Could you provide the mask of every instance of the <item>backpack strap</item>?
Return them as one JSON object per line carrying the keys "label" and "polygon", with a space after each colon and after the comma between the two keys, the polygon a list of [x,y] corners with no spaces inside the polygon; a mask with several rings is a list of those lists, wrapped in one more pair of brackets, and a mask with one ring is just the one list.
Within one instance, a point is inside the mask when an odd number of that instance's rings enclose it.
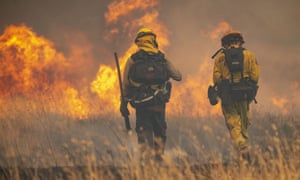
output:
{"label": "backpack strap", "polygon": [[134,62],[138,61],[139,60],[144,60],[146,55],[146,52],[143,50],[139,50],[139,51],[132,55],[131,57]]}
{"label": "backpack strap", "polygon": [[134,62],[141,60],[145,60],[150,56],[154,56],[158,59],[162,60],[162,61],[166,62],[164,55],[160,50],[158,53],[149,53],[143,50],[139,50],[139,51],[132,55],[131,57]]}

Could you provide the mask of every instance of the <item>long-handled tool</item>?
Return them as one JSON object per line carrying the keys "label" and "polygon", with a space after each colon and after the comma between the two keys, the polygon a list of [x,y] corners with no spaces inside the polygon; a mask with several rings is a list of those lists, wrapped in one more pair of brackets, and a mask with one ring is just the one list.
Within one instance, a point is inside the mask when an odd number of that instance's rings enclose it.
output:
{"label": "long-handled tool", "polygon": [[[122,102],[125,102],[124,95],[123,96],[123,91],[122,82],[120,69],[118,57],[117,53],[115,52],[114,54],[117,68],[118,74],[119,83],[120,89],[121,98]],[[127,131],[131,131],[131,127],[130,123],[129,116],[123,116],[125,121],[125,126],[127,130]]]}

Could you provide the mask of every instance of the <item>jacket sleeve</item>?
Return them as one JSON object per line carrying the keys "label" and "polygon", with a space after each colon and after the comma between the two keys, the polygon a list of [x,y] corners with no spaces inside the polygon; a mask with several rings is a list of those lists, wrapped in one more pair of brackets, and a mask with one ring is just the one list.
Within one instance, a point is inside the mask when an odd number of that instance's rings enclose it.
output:
{"label": "jacket sleeve", "polygon": [[133,63],[133,61],[130,57],[126,62],[124,69],[122,83],[124,93],[123,91],[123,93],[126,98],[128,95],[129,84],[129,80],[128,76],[129,70]]}
{"label": "jacket sleeve", "polygon": [[257,62],[256,58],[253,53],[248,50],[245,50],[244,53],[245,62],[244,69],[244,77],[248,77],[251,80],[257,83],[259,78],[260,71],[259,66]]}
{"label": "jacket sleeve", "polygon": [[182,75],[180,71],[168,60],[166,60],[166,62],[167,68],[171,78],[177,81],[181,81],[182,79]]}
{"label": "jacket sleeve", "polygon": [[256,82],[257,83],[259,79],[260,71],[260,69],[256,59],[254,55],[251,52],[250,59],[250,79]]}
{"label": "jacket sleeve", "polygon": [[224,68],[225,58],[223,54],[223,53],[220,54],[215,57],[215,60],[213,70],[213,80],[214,84],[217,84],[221,82],[223,78],[222,72]]}

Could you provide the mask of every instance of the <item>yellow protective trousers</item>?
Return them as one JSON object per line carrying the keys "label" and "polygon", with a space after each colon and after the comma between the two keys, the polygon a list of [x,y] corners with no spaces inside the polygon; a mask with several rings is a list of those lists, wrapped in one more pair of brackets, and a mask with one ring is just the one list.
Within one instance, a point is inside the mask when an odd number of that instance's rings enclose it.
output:
{"label": "yellow protective trousers", "polygon": [[231,103],[226,105],[222,105],[222,109],[226,124],[228,129],[230,133],[230,135],[235,145],[239,152],[243,154],[248,152],[248,129],[247,129],[250,124],[249,111],[249,102],[247,101],[234,101]]}

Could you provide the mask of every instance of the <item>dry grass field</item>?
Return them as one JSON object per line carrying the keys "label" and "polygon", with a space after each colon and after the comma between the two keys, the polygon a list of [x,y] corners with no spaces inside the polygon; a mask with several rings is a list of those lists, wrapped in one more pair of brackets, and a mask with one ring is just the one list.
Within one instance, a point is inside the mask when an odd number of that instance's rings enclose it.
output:
{"label": "dry grass field", "polygon": [[[260,1],[228,1],[194,0],[182,2],[178,0],[166,1],[154,0],[142,1],[138,0],[42,1],[1,0],[0,25],[0,179],[17,180],[29,179],[38,180],[103,180],[171,180],[192,180],[196,179],[229,180],[300,180],[300,174],[300,106],[299,52],[300,46],[299,21],[295,21],[295,17],[299,17],[300,0],[282,1],[278,0]],[[182,82],[173,82],[174,89],[167,111],[167,143],[163,162],[159,163],[150,160],[145,163],[140,162],[137,138],[134,130],[130,135],[125,131],[124,122],[118,110],[120,95],[117,71],[113,56],[113,52],[118,52],[121,72],[123,72],[127,60],[137,49],[134,40],[140,27],[149,27],[156,35],[159,48],[166,56],[183,74]],[[249,129],[251,163],[247,166],[240,163],[219,108],[210,106],[207,97],[207,86],[212,83],[212,74],[214,63],[210,56],[220,47],[222,37],[230,30],[240,30],[246,40],[245,48],[253,51],[261,68],[259,84],[258,105],[251,109],[252,123]],[[134,112],[130,116],[132,128],[135,127]]]}
{"label": "dry grass field", "polygon": [[[181,117],[167,118],[168,124],[168,136],[164,162],[160,163],[150,161],[145,164],[140,164],[135,132],[128,134],[124,130],[123,118],[115,114],[104,116],[92,116],[82,120],[77,120],[61,113],[48,112],[43,104],[36,104],[15,98],[11,103],[6,104],[5,108],[1,108],[0,127],[0,179],[138,179],[264,179],[299,179],[300,158],[300,121],[298,116],[289,115],[255,114],[252,118],[252,125],[250,129],[250,139],[252,163],[248,166],[240,165],[222,117],[192,118]],[[134,117],[131,116],[131,123],[134,128]]]}

